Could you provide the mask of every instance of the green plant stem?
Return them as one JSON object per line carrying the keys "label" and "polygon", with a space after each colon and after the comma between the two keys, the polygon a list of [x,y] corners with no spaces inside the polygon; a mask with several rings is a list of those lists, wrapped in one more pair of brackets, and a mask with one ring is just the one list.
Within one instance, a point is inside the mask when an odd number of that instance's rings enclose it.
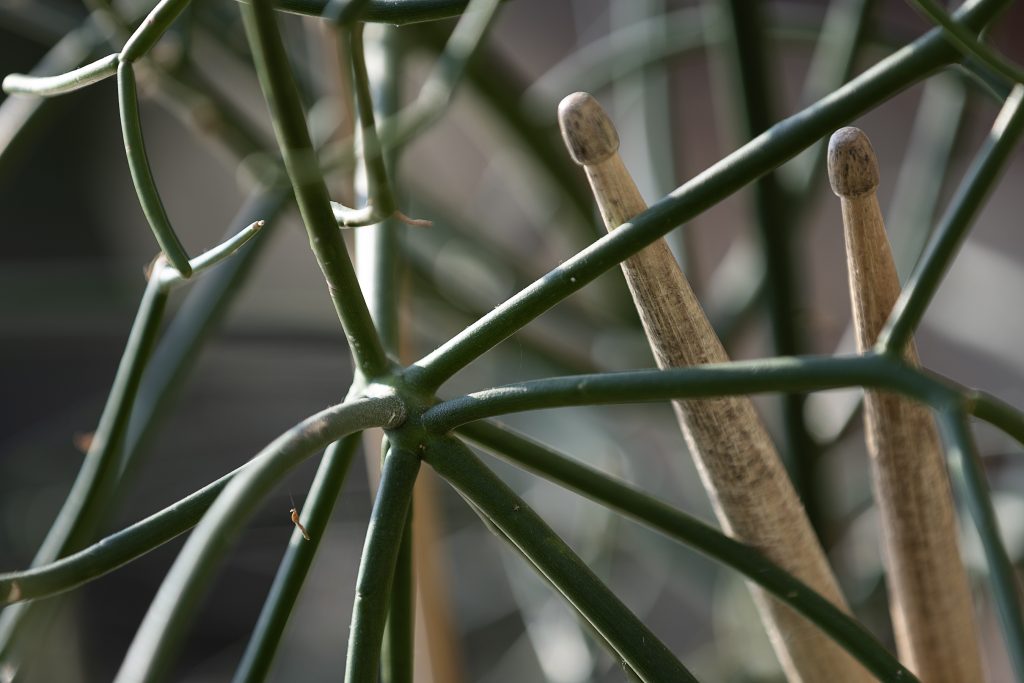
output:
{"label": "green plant stem", "polygon": [[868,354],[863,356],[775,358],[659,370],[645,370],[549,378],[504,385],[441,402],[427,410],[422,417],[423,425],[432,433],[445,433],[471,421],[515,412],[572,406],[628,403],[787,391],[810,392],[857,385],[899,392],[936,408],[962,395],[952,386],[888,356]]}
{"label": "green plant stem", "polygon": [[358,22],[345,32],[351,60],[352,82],[358,115],[360,130],[357,136],[367,179],[367,206],[363,209],[350,209],[332,201],[334,215],[339,225],[346,227],[362,226],[377,223],[393,214],[397,207],[377,132],[373,101],[364,53],[363,24]]}
{"label": "green plant stem", "polygon": [[975,391],[968,391],[965,399],[970,413],[976,417],[993,425],[1012,437],[1024,446],[1024,417],[1021,412],[1003,401],[985,392]]}
{"label": "green plant stem", "polygon": [[154,180],[146,153],[139,115],[135,78],[132,63],[122,62],[117,68],[118,98],[122,131],[129,168],[141,206],[157,241],[170,263],[186,278],[192,274],[186,253],[168,218]]}
{"label": "green plant stem", "polygon": [[311,536],[308,542],[297,527],[293,531],[286,550],[245,651],[233,678],[234,683],[256,683],[264,680],[268,674],[289,618],[328,525],[333,509],[361,440],[361,433],[353,433],[329,446],[323,457],[301,513],[301,521]]}
{"label": "green plant stem", "polygon": [[138,29],[134,32],[125,44],[120,54],[120,61],[130,64],[147,53],[153,47],[191,0],[161,0],[142,22]]}
{"label": "green plant stem", "polygon": [[396,569],[391,594],[391,603],[385,631],[382,657],[381,678],[382,683],[412,683],[414,675],[415,605],[415,579],[413,571],[413,541],[412,510],[410,505],[396,563]]}
{"label": "green plant stem", "polygon": [[[231,236],[218,245],[189,261],[190,268],[193,276],[201,275],[229,258],[257,234],[264,225],[264,221],[257,220]],[[172,267],[164,265],[154,270],[151,276],[157,278],[160,287],[169,291],[187,282],[180,272]]]}
{"label": "green plant stem", "polygon": [[413,529],[412,520],[413,510],[411,504],[404,524],[390,596],[390,605],[384,637],[381,670],[381,683],[412,683],[414,675],[414,644],[416,607],[415,580],[413,562]]}
{"label": "green plant stem", "polygon": [[619,599],[530,507],[494,474],[459,440],[448,437],[431,439],[423,458],[474,506],[486,516],[501,532],[596,630],[612,649],[616,656],[628,665],[643,681],[697,681],[671,652]]}
{"label": "green plant stem", "polygon": [[277,438],[257,454],[246,468],[233,477],[189,537],[162,584],[132,642],[115,680],[119,683],[147,683],[167,677],[177,647],[212,578],[213,572],[232,544],[247,519],[272,489],[289,470],[328,444],[354,432],[376,427],[392,428],[403,422],[406,416],[403,402],[393,395],[356,399],[321,411],[307,418]]}
{"label": "green plant stem", "polygon": [[814,622],[882,681],[908,681],[916,679],[863,626],[803,583],[765,558],[755,548],[730,538],[711,526],[632,487],[496,423],[481,421],[459,427],[459,433],[514,464],[553,481],[656,530],[733,568]]}
{"label": "green plant stem", "polygon": [[406,529],[414,485],[420,465],[420,456],[399,447],[393,447],[383,462],[380,485],[372,511],[357,578],[352,618],[349,635],[345,679],[346,683],[375,683],[378,679],[381,649],[397,561]]}
{"label": "green plant stem", "polygon": [[[417,387],[433,390],[458,371],[544,311],[678,225],[682,224],[803,150],[848,121],[900,91],[956,57],[956,52],[946,43],[940,29],[935,29],[881,62],[811,106],[777,124],[668,195],[624,225],[593,243],[499,306],[445,344],[412,365],[405,375]],[[1005,0],[979,0],[958,14],[958,20],[973,27],[982,24],[1005,4]]]}
{"label": "green plant stem", "polygon": [[[436,64],[414,102],[395,114],[381,120],[378,132],[384,153],[399,148],[438,120],[450,102],[453,91],[464,75],[466,63],[471,60],[487,31],[497,8],[503,0],[472,0],[480,5],[460,18],[455,28],[441,50]],[[325,169],[355,163],[354,142],[350,139],[333,146],[323,155],[326,160]]]}
{"label": "green plant stem", "polygon": [[998,116],[990,133],[967,173],[926,250],[896,302],[885,326],[879,336],[877,347],[880,351],[899,354],[909,341],[922,318],[973,221],[1006,165],[1024,130],[1024,84],[1018,84],[1014,89]]}
{"label": "green plant stem", "polygon": [[240,4],[247,35],[253,52],[254,63],[270,110],[275,132],[302,217],[310,237],[310,243],[327,283],[330,295],[346,333],[358,371],[367,378],[379,377],[389,370],[390,365],[361,294],[351,262],[333,215],[325,183],[318,167],[302,108],[273,12],[267,0],[255,0],[253,5]]}
{"label": "green plant stem", "polygon": [[[142,375],[153,347],[167,302],[167,294],[155,279],[151,279],[145,290],[95,433],[72,488],[32,562],[32,567],[41,567],[82,548],[91,540],[106,509],[119,476],[118,463],[129,419]],[[5,609],[0,617],[0,660],[8,660],[17,646],[19,627],[33,609],[29,604]]]}
{"label": "green plant stem", "polygon": [[945,440],[952,482],[966,503],[982,542],[991,580],[991,587],[999,616],[1005,642],[1018,682],[1024,681],[1024,620],[1021,613],[1021,596],[1015,569],[1000,535],[999,525],[982,464],[974,443],[965,413],[960,410],[945,410],[938,413],[938,423]]}
{"label": "green plant stem", "polygon": [[229,481],[247,465],[243,465],[169,506],[122,530],[112,534],[81,550],[50,563],[22,571],[0,574],[0,605],[14,602],[49,597],[75,588],[102,576],[159,547],[196,525]]}
{"label": "green plant stem", "polygon": [[100,81],[116,74],[118,63],[118,54],[112,54],[78,68],[62,74],[51,76],[38,76],[18,74],[10,74],[4,77],[2,87],[4,92],[11,94],[50,96],[68,93]]}
{"label": "green plant stem", "polygon": [[922,12],[925,16],[940,26],[945,33],[946,39],[965,57],[974,57],[996,72],[1015,83],[1024,83],[1024,70],[1010,63],[989,46],[977,39],[976,35],[957,22],[944,11],[942,7],[933,0],[909,0],[909,2]]}
{"label": "green plant stem", "polygon": [[[359,17],[359,21],[403,25],[448,19],[462,14],[471,0],[370,0]],[[277,10],[318,17],[329,16],[337,11],[332,6],[346,7],[354,0],[274,0],[274,5]],[[244,3],[249,0],[239,0]]]}

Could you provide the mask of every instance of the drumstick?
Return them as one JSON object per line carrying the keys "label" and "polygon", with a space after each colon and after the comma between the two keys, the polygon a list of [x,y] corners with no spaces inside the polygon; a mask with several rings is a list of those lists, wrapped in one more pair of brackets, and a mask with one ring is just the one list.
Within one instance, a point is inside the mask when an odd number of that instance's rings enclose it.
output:
{"label": "drumstick", "polygon": [[[865,392],[865,426],[876,500],[880,513],[891,611],[899,657],[924,682],[968,683],[983,680],[968,581],[958,549],[956,518],[950,487],[934,419],[928,407],[896,394],[870,390]],[[901,290],[875,191],[879,184],[878,164],[869,141],[860,129],[849,127],[837,131],[829,141],[828,168],[832,188],[841,201],[854,323],[859,353],[872,348]],[[911,341],[903,355],[909,363],[918,364],[917,351]]]}
{"label": "drumstick", "polygon": [[[727,533],[760,549],[765,555],[843,609],[848,610],[822,550],[770,438],[748,397],[727,397],[702,400],[674,401],[672,406],[720,522]],[[725,362],[729,359],[663,238],[621,264],[658,366],[662,368]],[[618,154],[617,132],[600,105],[587,93],[574,93],[563,100],[558,111],[564,139],[573,159],[584,167],[606,226],[611,231],[647,208]],[[869,681],[871,677],[856,661],[807,620],[751,584],[754,597],[777,654],[790,681]]]}

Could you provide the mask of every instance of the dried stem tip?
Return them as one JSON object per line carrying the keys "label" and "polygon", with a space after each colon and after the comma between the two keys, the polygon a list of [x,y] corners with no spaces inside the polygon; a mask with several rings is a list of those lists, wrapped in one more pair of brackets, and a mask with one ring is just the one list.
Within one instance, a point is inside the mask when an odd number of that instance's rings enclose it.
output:
{"label": "dried stem tip", "polygon": [[831,186],[835,194],[841,197],[853,198],[874,192],[879,184],[879,174],[877,160],[870,142],[867,137],[860,129],[853,127],[845,127],[835,132],[830,139],[828,151],[828,173]]}
{"label": "dried stem tip", "polygon": [[594,165],[606,160],[616,153],[619,147],[619,140],[616,129],[602,107],[590,94],[583,92],[576,92],[564,98],[558,107],[558,116],[562,134],[573,160],[581,166]]}

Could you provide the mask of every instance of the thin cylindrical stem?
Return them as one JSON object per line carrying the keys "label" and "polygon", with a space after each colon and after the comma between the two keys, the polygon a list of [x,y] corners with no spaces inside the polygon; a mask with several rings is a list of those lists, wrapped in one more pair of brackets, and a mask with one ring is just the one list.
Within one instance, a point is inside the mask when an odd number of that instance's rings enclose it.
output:
{"label": "thin cylindrical stem", "polygon": [[703,553],[735,569],[816,624],[881,680],[914,680],[912,674],[863,626],[808,586],[766,558],[755,548],[724,535],[721,531],[626,484],[494,422],[477,422],[459,428],[458,433],[494,452],[501,457],[596,501]]}
{"label": "thin cylindrical stem", "polygon": [[313,250],[325,278],[332,301],[348,337],[353,356],[361,373],[368,378],[378,377],[388,371],[390,365],[361,294],[352,264],[332,212],[326,186],[319,170],[296,85],[292,75],[273,11],[267,0],[256,0],[252,5],[240,4],[246,30],[252,49],[257,72],[270,110],[275,132]]}
{"label": "thin cylindrical stem", "polygon": [[191,0],[161,0],[143,21],[139,27],[126,42],[120,54],[121,61],[129,64],[146,54],[167,30],[180,13],[188,6]]}
{"label": "thin cylindrical stem", "polygon": [[957,411],[939,412],[938,422],[947,446],[953,484],[966,502],[982,542],[991,580],[991,586],[1010,659],[1018,682],[1024,681],[1024,620],[1022,616],[1020,587],[1014,565],[1003,542],[985,473],[964,413]]}
{"label": "thin cylindrical stem", "polygon": [[10,74],[4,77],[2,87],[4,92],[11,94],[50,96],[64,94],[87,86],[114,75],[118,66],[118,54],[112,54],[63,74],[52,76],[38,76],[18,74]]}
{"label": "thin cylindrical stem", "polygon": [[[923,680],[953,683],[980,682],[983,677],[968,579],[959,552],[956,516],[944,460],[931,410],[898,394],[868,390],[864,396],[866,435],[876,501],[880,514],[892,618],[900,658]],[[853,316],[859,352],[870,350],[899,293],[899,281],[875,191],[879,183],[878,165],[868,139],[858,128],[842,128],[831,137],[828,154],[830,182],[841,201]],[[915,345],[908,343],[901,354],[910,365],[918,365]]]}
{"label": "thin cylindrical stem", "polygon": [[361,433],[353,433],[329,446],[324,455],[302,510],[301,522],[310,535],[307,541],[297,526],[293,531],[288,545],[245,651],[232,680],[236,683],[257,683],[264,680],[269,672],[289,618],[328,525],[334,507],[361,439]]}
{"label": "thin cylindrical stem", "polygon": [[424,455],[425,460],[491,522],[535,567],[597,631],[618,656],[644,681],[651,683],[667,681],[679,682],[696,680],[671,652],[619,599],[528,505],[483,464],[464,444],[454,438],[438,438],[429,443]]}
{"label": "thin cylindrical stem", "polygon": [[384,637],[381,670],[381,683],[413,683],[414,669],[414,642],[416,615],[416,583],[413,562],[413,510],[410,506],[404,526],[392,584],[389,611]]}
{"label": "thin cylindrical stem", "polygon": [[898,353],[906,346],[928,307],[970,227],[1007,163],[1024,130],[1024,84],[1018,84],[1004,104],[982,149],[972,164],[920,261],[894,305],[889,319],[879,334],[877,343],[880,350]]}
{"label": "thin cylindrical stem", "polygon": [[433,433],[444,433],[472,421],[522,411],[585,405],[616,404],[789,391],[818,391],[859,385],[899,392],[934,406],[941,406],[944,401],[957,400],[960,396],[952,386],[886,356],[870,354],[864,356],[779,358],[750,361],[735,361],[725,364],[545,378],[501,386],[442,401],[425,412],[422,417],[424,425]]}
{"label": "thin cylindrical stem", "polygon": [[345,683],[377,683],[382,643],[389,606],[397,559],[399,555],[411,505],[412,492],[421,459],[415,454],[401,448],[392,448],[384,461],[380,485],[373,508],[357,577],[355,599],[349,636],[345,678]]}
{"label": "thin cylindrical stem", "polygon": [[132,63],[122,62],[117,68],[118,98],[122,131],[129,168],[142,209],[160,246],[170,263],[187,279],[191,274],[191,267],[186,253],[168,218],[154,180],[146,153],[139,115],[136,83]]}

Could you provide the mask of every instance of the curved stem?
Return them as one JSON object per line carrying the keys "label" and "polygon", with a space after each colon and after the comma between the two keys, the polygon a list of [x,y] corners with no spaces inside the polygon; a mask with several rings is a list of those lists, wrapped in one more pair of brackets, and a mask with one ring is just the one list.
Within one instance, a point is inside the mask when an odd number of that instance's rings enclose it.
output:
{"label": "curved stem", "polygon": [[[256,220],[218,245],[189,261],[189,265],[193,276],[201,274],[229,258],[233,255],[262,229],[264,225],[264,220]],[[154,272],[152,276],[158,278],[160,287],[168,291],[185,282],[185,278],[175,268],[165,266]]]}
{"label": "curved stem", "polygon": [[38,76],[19,74],[9,74],[3,79],[2,90],[9,94],[16,94],[46,96],[65,94],[92,84],[114,75],[118,67],[118,54],[112,54],[78,68],[62,74],[51,76]]}
{"label": "curved stem", "polygon": [[345,679],[346,683],[377,683],[382,643],[397,559],[401,549],[412,498],[412,492],[420,465],[420,457],[402,448],[392,448],[383,463],[380,485],[371,515],[358,573],[352,619],[349,634]]}
{"label": "curved stem", "polygon": [[987,197],[1016,147],[1024,128],[1024,84],[1018,84],[1004,104],[983,147],[973,162],[920,261],[896,302],[885,326],[880,333],[876,346],[880,351],[900,354],[920,322],[974,219],[981,210]]}
{"label": "curved stem", "polygon": [[361,433],[352,433],[327,448],[302,510],[301,521],[311,537],[306,541],[298,527],[294,529],[287,548],[240,663],[232,680],[236,683],[255,683],[264,680],[267,676],[291,613],[327,528],[334,507],[361,439]]}
{"label": "curved stem", "polygon": [[132,63],[122,62],[117,68],[118,99],[123,137],[129,168],[142,209],[160,246],[170,263],[187,279],[191,274],[191,267],[186,253],[168,218],[154,180],[146,153],[139,115],[135,78]]}
{"label": "curved stem", "polygon": [[377,427],[393,428],[405,420],[405,407],[395,395],[354,400],[327,409],[307,418],[266,446],[243,471],[238,473],[224,489],[186,542],[161,586],[132,642],[115,680],[119,683],[146,683],[159,680],[168,673],[170,663],[185,629],[199,604],[217,566],[232,544],[247,519],[272,489],[289,470],[326,445],[356,431]]}
{"label": "curved stem", "polygon": [[312,248],[327,282],[329,292],[350,343],[353,356],[361,373],[368,378],[382,376],[390,366],[361,293],[348,253],[334,219],[326,186],[318,167],[301,104],[274,15],[268,0],[256,0],[252,5],[240,4],[246,33],[253,51],[254,62],[270,112],[275,132],[302,217],[308,231]]}
{"label": "curved stem", "polygon": [[120,61],[130,64],[147,53],[166,31],[177,17],[192,0],[161,0],[141,23],[139,27],[126,42],[120,54]]}
{"label": "curved stem", "polygon": [[506,385],[443,401],[427,410],[422,417],[423,423],[433,433],[444,433],[472,421],[509,413],[559,407],[700,398],[729,395],[790,391],[807,392],[859,385],[896,391],[936,407],[960,398],[956,390],[938,380],[887,356],[871,354],[863,356],[775,358],[659,370],[646,370],[549,378]]}
{"label": "curved stem", "polygon": [[0,574],[0,605],[52,596],[75,588],[102,576],[159,547],[196,525],[226,485],[246,464],[150,516],[83,549],[53,562],[26,570]]}
{"label": "curved stem", "polygon": [[946,39],[965,57],[975,57],[993,70],[1015,83],[1024,83],[1024,71],[1009,62],[986,44],[977,39],[975,35],[960,24],[955,21],[933,0],[910,0],[925,16],[944,29]]}
{"label": "curved stem", "polygon": [[803,583],[768,560],[755,548],[730,538],[711,526],[632,487],[496,423],[478,422],[458,428],[458,433],[494,452],[499,456],[638,521],[735,569],[816,624],[881,680],[908,681],[917,680],[866,628]]}
{"label": "curved stem", "polygon": [[612,649],[614,654],[646,682],[697,681],[653,632],[648,629],[533,510],[492,472],[460,441],[449,437],[431,439],[423,458],[494,525],[534,566],[596,630]]}
{"label": "curved stem", "polygon": [[983,546],[991,579],[991,586],[1008,652],[1018,681],[1024,681],[1024,619],[1021,612],[1021,596],[1016,571],[1000,535],[999,525],[982,465],[964,413],[958,410],[946,410],[938,413],[938,423],[947,445],[947,456],[953,484],[966,502]]}
{"label": "curved stem", "polygon": [[[684,223],[819,140],[823,136],[955,58],[956,52],[946,43],[940,29],[936,29],[881,62],[811,106],[777,124],[668,195],[629,222],[585,248],[409,368],[406,374],[409,381],[421,388],[434,390],[452,375],[549,308],[678,225]],[[1005,4],[1005,0],[979,1],[958,14],[959,20],[974,27],[984,22]]]}

